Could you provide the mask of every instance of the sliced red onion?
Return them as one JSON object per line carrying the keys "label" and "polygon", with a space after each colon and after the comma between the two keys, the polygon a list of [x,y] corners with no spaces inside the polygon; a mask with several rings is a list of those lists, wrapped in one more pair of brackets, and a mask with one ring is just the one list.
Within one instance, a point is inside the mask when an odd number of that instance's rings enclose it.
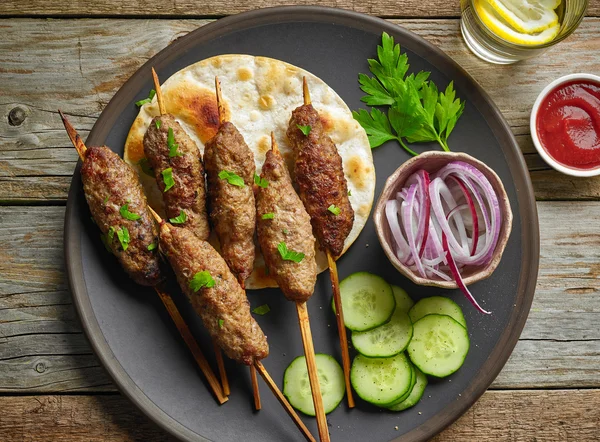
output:
{"label": "sliced red onion", "polygon": [[450,176],[457,184],[461,190],[466,200],[471,213],[472,223],[473,228],[472,241],[471,255],[475,255],[477,249],[478,237],[479,237],[478,230],[478,219],[476,210],[472,199],[465,185],[460,178],[454,176]]}
{"label": "sliced red onion", "polygon": [[385,211],[388,223],[397,247],[397,255],[399,260],[404,263],[409,256],[409,248],[402,234],[398,218],[398,204],[396,200],[391,200],[386,203]]}

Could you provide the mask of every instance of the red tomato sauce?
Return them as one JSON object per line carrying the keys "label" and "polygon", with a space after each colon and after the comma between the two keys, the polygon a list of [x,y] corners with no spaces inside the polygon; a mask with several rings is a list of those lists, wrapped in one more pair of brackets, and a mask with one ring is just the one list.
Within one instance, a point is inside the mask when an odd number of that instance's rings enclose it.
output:
{"label": "red tomato sauce", "polygon": [[600,84],[587,80],[576,80],[558,86],[548,94],[542,102],[537,114],[536,125],[538,137],[545,150],[557,161],[568,167],[583,169],[590,169],[600,166]]}

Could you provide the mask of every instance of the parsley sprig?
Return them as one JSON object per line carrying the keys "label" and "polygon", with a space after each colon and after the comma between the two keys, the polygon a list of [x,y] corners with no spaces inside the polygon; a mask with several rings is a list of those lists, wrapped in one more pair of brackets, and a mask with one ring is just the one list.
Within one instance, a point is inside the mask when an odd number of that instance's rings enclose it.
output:
{"label": "parsley sprig", "polygon": [[245,187],[245,184],[244,179],[235,173],[230,171],[225,170],[221,170],[218,175],[219,179],[223,179],[227,180],[229,184],[239,187]]}
{"label": "parsley sprig", "polygon": [[202,288],[211,288],[215,286],[215,282],[211,275],[208,271],[200,271],[193,276],[189,283],[189,287],[195,292],[199,291]]}
{"label": "parsley sprig", "polygon": [[437,141],[445,151],[449,151],[447,140],[463,112],[465,103],[458,98],[451,81],[443,93],[437,87],[429,78],[431,72],[421,71],[416,74],[406,75],[409,67],[407,53],[400,54],[400,44],[395,44],[393,37],[384,32],[382,36],[382,44],[377,47],[378,60],[368,59],[369,67],[373,77],[359,73],[360,88],[367,94],[361,100],[370,106],[389,106],[387,114],[376,108],[372,108],[370,113],[366,110],[353,111],[353,116],[365,130],[368,136],[371,148],[375,148],[390,140],[397,140],[404,149],[412,155],[418,155],[406,143]]}
{"label": "parsley sprig", "polygon": [[267,188],[269,184],[268,180],[259,176],[259,175],[255,173],[254,176],[254,181],[256,185],[262,188]]}
{"label": "parsley sprig", "polygon": [[288,249],[286,243],[282,241],[278,244],[277,248],[281,256],[284,261],[291,261],[299,263],[304,259],[305,255],[304,253],[294,251]]}
{"label": "parsley sprig", "polygon": [[136,102],[135,101],[135,105],[139,107],[143,106],[143,105],[151,102],[154,97],[156,93],[157,92],[153,89],[151,89],[149,93],[149,94],[148,98],[140,100]]}
{"label": "parsley sprig", "polygon": [[178,143],[175,143],[174,133],[172,128],[168,128],[167,139],[167,143],[169,151],[169,158],[178,157],[184,156],[182,155],[184,154],[177,150],[179,146]]}
{"label": "parsley sprig", "polygon": [[125,219],[133,221],[138,220],[142,217],[138,214],[128,211],[129,203],[128,201],[127,203],[122,206],[121,205],[120,212],[121,216]]}

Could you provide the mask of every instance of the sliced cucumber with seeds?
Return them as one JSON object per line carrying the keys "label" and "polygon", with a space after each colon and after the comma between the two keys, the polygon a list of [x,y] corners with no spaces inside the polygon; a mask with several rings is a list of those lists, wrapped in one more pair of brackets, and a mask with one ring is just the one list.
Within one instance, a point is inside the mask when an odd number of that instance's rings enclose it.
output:
{"label": "sliced cucumber with seeds", "polygon": [[405,290],[397,286],[393,285],[391,287],[395,298],[396,304],[396,310],[400,309],[401,311],[408,312],[412,308],[415,303],[410,297]]}
{"label": "sliced cucumber with seeds", "polygon": [[417,367],[413,367],[416,373],[416,383],[413,388],[409,396],[403,401],[389,407],[387,408],[391,411],[401,411],[411,407],[417,404],[423,395],[428,382],[426,375],[421,372]]}
{"label": "sliced cucumber with seeds", "polygon": [[435,296],[422,299],[415,304],[409,311],[409,315],[413,323],[417,322],[418,320],[427,315],[432,314],[446,315],[451,317],[461,324],[463,327],[467,328],[467,324],[461,309],[455,302],[448,298],[439,296]]}
{"label": "sliced cucumber with seeds", "polygon": [[[314,406],[305,357],[301,356],[293,360],[287,368],[284,374],[283,394],[287,397],[292,406],[303,413],[310,416],[315,416]],[[339,364],[332,356],[324,354],[316,354],[315,356],[320,387],[325,413],[329,413],[335,409],[343,399],[345,392],[345,383],[342,369]]]}
{"label": "sliced cucumber with seeds", "polygon": [[411,363],[410,362],[411,372],[411,380],[410,387],[405,394],[396,400],[389,404],[384,405],[385,409],[393,406],[407,399],[410,395],[416,383],[416,372],[417,368]]}
{"label": "sliced cucumber with seeds", "polygon": [[409,343],[413,334],[413,326],[408,314],[397,307],[389,322],[371,330],[363,332],[352,332],[351,340],[354,347],[358,352],[368,357],[391,357],[405,350]]}
{"label": "sliced cucumber with seeds", "polygon": [[469,349],[470,343],[467,331],[461,324],[449,316],[444,315],[430,314],[420,319],[413,324],[414,330],[412,339],[408,347],[408,353],[411,360],[423,373],[437,377],[445,377],[457,371],[463,364]]}
{"label": "sliced cucumber with seeds", "polygon": [[404,352],[391,358],[368,358],[361,355],[357,355],[352,364],[350,376],[352,385],[359,397],[366,401],[379,406],[393,403],[407,393],[411,387],[412,372],[410,363]]}
{"label": "sliced cucumber with seeds", "polygon": [[344,279],[340,284],[340,292],[344,315],[344,322],[347,328],[354,331],[364,331],[372,329],[381,325],[389,321],[395,309],[395,299],[390,285],[382,278],[376,275],[365,272],[359,272],[351,275]]}

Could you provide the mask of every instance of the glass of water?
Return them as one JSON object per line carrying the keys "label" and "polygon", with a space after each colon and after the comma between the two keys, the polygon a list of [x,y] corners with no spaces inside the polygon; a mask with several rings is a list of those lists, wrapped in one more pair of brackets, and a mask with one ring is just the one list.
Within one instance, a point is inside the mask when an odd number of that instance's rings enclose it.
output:
{"label": "glass of water", "polygon": [[461,0],[461,31],[466,44],[475,55],[489,62],[500,64],[509,64],[539,55],[550,47],[566,38],[577,28],[584,16],[589,0]]}

